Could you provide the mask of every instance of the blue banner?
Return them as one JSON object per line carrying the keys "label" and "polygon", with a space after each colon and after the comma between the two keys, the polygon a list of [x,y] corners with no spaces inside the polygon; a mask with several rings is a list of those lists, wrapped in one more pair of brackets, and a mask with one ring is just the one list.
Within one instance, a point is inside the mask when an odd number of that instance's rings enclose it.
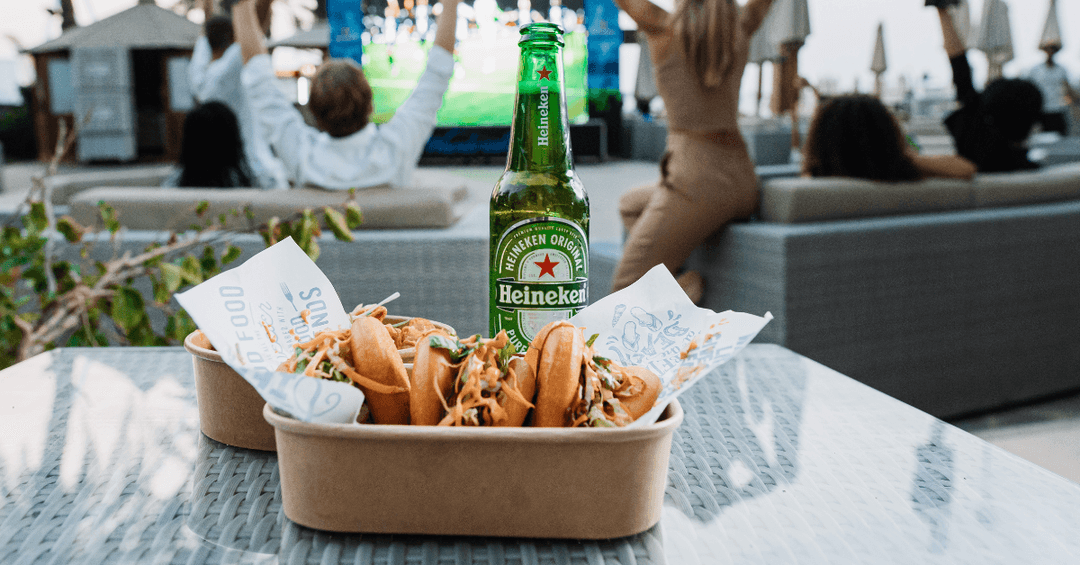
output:
{"label": "blue banner", "polygon": [[612,0],[585,0],[585,23],[588,33],[588,87],[591,95],[606,91],[619,92],[619,49],[623,39],[623,34],[618,25],[619,10]]}
{"label": "blue banner", "polygon": [[333,58],[350,58],[362,65],[363,47],[362,35],[364,31],[363,20],[363,0],[327,0],[327,15],[330,31],[329,55]]}

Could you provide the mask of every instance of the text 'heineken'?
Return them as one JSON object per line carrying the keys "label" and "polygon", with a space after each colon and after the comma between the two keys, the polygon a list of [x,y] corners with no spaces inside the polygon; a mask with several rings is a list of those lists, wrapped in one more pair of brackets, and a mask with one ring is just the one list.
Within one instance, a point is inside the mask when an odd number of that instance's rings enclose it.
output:
{"label": "text 'heineken'", "polygon": [[588,304],[588,237],[589,207],[587,195],[573,168],[564,90],[561,27],[550,23],[536,23],[521,27],[518,83],[506,170],[493,190],[490,206],[490,331],[492,336],[504,329],[519,352],[524,352],[532,338],[549,322],[569,318]]}

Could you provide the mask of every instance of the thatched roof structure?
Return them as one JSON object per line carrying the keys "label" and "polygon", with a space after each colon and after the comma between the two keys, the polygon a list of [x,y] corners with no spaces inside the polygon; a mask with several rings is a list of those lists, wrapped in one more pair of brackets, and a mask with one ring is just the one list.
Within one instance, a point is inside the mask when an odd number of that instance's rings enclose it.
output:
{"label": "thatched roof structure", "polygon": [[70,29],[58,38],[25,51],[34,55],[66,50],[74,48],[105,47],[136,49],[192,49],[201,31],[200,26],[175,13],[152,4],[141,3],[129,9],[89,25]]}

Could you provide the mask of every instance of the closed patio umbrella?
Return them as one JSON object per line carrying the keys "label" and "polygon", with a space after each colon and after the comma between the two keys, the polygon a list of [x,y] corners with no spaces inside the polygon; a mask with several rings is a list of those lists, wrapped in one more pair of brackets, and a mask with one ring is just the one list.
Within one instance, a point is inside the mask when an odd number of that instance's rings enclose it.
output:
{"label": "closed patio umbrella", "polygon": [[798,52],[810,32],[809,12],[807,0],[776,0],[772,6],[767,20],[769,37],[779,52],[779,58],[774,66],[774,78],[773,91],[770,104],[772,112],[778,115],[790,111],[792,122],[792,147],[797,148],[801,145],[798,127],[797,105],[799,92],[798,77]]}
{"label": "closed patio umbrella", "polygon": [[883,32],[883,23],[879,23],[877,31],[870,70],[875,73],[875,96],[881,97],[882,87],[882,75],[887,69]]}
{"label": "closed patio umbrella", "polygon": [[763,63],[776,61],[780,56],[778,45],[773,41],[769,31],[771,25],[770,20],[774,11],[770,10],[760,26],[751,39],[749,49],[748,62],[757,65],[759,70],[755,111],[755,115],[760,115],[760,108],[762,99],[763,83]]}
{"label": "closed patio umbrella", "polygon": [[974,44],[975,48],[985,53],[989,62],[988,81],[1002,76],[1002,65],[1013,59],[1013,45],[1008,5],[1001,0],[985,0],[978,33]]}
{"label": "closed patio umbrella", "polygon": [[1051,0],[1050,3],[1046,21],[1044,25],[1038,48],[1042,49],[1054,46],[1060,47],[1062,43],[1060,28],[1058,21],[1056,0]]}

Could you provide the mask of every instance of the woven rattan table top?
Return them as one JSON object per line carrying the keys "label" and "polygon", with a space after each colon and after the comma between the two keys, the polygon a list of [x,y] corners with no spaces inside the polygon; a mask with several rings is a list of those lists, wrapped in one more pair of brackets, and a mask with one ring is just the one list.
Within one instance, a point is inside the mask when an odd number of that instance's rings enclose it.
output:
{"label": "woven rattan table top", "polygon": [[1080,563],[1080,487],[938,420],[778,346],[753,345],[681,398],[687,417],[675,434],[664,513],[659,525],[635,537],[599,542],[331,534],[300,527],[284,517],[275,455],[224,446],[200,434],[190,356],[180,348],[67,349],[50,352],[0,372],[0,564],[93,563],[485,564],[812,563]]}

